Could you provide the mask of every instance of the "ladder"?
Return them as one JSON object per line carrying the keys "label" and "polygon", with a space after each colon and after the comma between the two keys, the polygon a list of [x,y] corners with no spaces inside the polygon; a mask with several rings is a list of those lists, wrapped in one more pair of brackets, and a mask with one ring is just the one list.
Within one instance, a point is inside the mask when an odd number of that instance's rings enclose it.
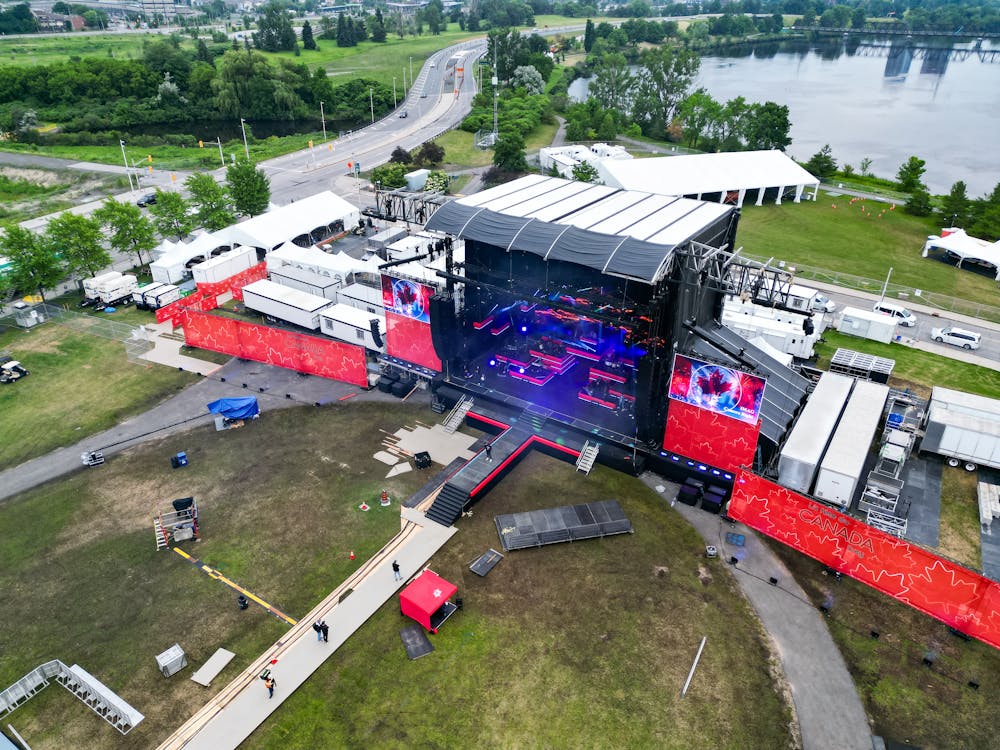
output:
{"label": "ladder", "polygon": [[466,415],[472,407],[474,402],[472,398],[468,396],[463,396],[445,420],[443,424],[444,431],[448,434],[453,434],[463,422]]}
{"label": "ladder", "polygon": [[155,516],[153,522],[156,539],[156,547],[157,551],[168,548],[168,536],[163,527],[162,521],[160,516]]}
{"label": "ladder", "polygon": [[589,475],[598,455],[600,447],[599,443],[593,443],[586,441],[576,462],[576,470]]}

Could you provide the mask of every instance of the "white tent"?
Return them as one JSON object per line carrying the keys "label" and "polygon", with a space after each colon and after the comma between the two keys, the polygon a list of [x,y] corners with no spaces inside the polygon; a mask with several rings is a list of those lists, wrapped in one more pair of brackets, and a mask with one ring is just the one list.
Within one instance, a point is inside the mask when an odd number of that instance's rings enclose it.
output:
{"label": "white tent", "polygon": [[189,243],[176,243],[170,251],[162,255],[150,264],[150,271],[155,282],[175,284],[190,276],[189,267],[195,263],[207,260],[217,254],[232,249],[232,242],[226,236],[229,230],[223,230],[215,233],[204,233],[196,237]]}
{"label": "white tent", "polygon": [[343,252],[331,254],[314,247],[303,248],[288,242],[281,245],[270,253],[266,259],[269,272],[286,267],[292,267],[311,272],[317,275],[335,278],[346,284],[349,275],[357,273],[379,274],[378,265],[381,261],[376,258],[372,262],[353,258]]}
{"label": "white tent", "polygon": [[361,215],[357,208],[330,191],[324,191],[309,197],[269,211],[233,226],[227,230],[234,241],[245,246],[257,247],[269,252],[286,242],[298,241],[310,245],[331,235],[338,224],[341,230],[351,228],[357,224]]}
{"label": "white tent", "polygon": [[990,243],[984,240],[969,236],[963,229],[954,228],[941,231],[941,236],[928,236],[922,252],[922,257],[928,257],[930,251],[936,249],[945,251],[948,255],[956,258],[959,267],[966,261],[994,267],[996,274],[996,280],[1000,281],[1000,241]]}
{"label": "white tent", "polygon": [[756,205],[762,205],[766,189],[776,189],[776,203],[780,205],[785,191],[794,189],[794,202],[799,203],[806,188],[813,188],[808,198],[815,199],[820,181],[779,150],[771,150],[662,157],[636,160],[602,160],[596,163],[600,179],[609,186],[658,194],[691,197],[716,196],[719,203],[730,202],[742,207],[748,192],[756,192]]}

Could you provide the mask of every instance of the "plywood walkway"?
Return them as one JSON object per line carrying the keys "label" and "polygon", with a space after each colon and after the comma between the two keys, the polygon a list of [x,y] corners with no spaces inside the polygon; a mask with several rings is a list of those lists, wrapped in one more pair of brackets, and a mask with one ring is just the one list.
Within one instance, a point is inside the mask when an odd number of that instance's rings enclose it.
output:
{"label": "plywood walkway", "polygon": [[[427,519],[421,510],[402,507],[401,532],[364,564],[277,642],[159,746],[158,750],[234,750],[339,647],[368,619],[403,587],[456,532],[455,527],[444,527]],[[269,699],[259,674],[268,667],[278,683],[273,699]],[[330,627],[328,643],[318,643],[311,625],[322,617]],[[399,561],[404,581],[395,581],[391,567],[393,560]],[[340,603],[341,597],[348,591],[352,592]],[[420,505],[425,508],[434,496]]]}

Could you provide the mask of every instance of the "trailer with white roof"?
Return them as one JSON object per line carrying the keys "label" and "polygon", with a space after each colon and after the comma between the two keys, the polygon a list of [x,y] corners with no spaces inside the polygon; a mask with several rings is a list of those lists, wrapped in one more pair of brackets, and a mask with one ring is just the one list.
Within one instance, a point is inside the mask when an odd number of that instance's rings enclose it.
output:
{"label": "trailer with white roof", "polygon": [[243,297],[246,308],[257,311],[267,316],[313,330],[319,329],[320,324],[319,312],[333,304],[330,300],[310,294],[266,280],[259,280],[243,287]]}

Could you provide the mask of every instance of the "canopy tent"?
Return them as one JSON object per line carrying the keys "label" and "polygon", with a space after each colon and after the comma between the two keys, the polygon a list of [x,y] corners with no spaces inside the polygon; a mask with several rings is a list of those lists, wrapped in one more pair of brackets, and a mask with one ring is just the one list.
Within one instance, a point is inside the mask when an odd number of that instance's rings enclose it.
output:
{"label": "canopy tent", "polygon": [[355,226],[361,217],[357,208],[330,191],[324,191],[257,216],[229,228],[232,238],[241,245],[261,248],[267,253],[286,242],[294,242],[302,246],[309,246],[330,236],[334,231],[334,226],[339,226],[340,231]]}
{"label": "canopy tent", "polygon": [[419,574],[400,594],[400,608],[403,615],[412,618],[434,634],[442,623],[457,610],[457,606],[448,600],[457,592],[457,586],[447,581],[428,569]]}
{"label": "canopy tent", "polygon": [[800,202],[805,188],[813,189],[809,198],[815,199],[820,181],[781,151],[771,150],[675,156],[633,160],[602,160],[597,165],[600,179],[607,185],[624,189],[646,191],[657,194],[695,197],[699,199],[706,195],[719,195],[718,201],[734,203],[741,208],[749,191],[757,191],[756,205],[762,205],[766,189],[777,189],[776,203],[780,205],[785,190],[795,188],[795,203]]}
{"label": "canopy tent", "polygon": [[327,253],[315,247],[301,247],[286,241],[269,253],[266,259],[269,272],[279,270],[284,267],[293,267],[319,275],[336,279],[347,284],[350,274],[363,273],[379,274],[378,265],[381,261],[377,259],[367,261],[353,258],[344,252]]}
{"label": "canopy tent", "polygon": [[928,236],[922,252],[922,257],[927,257],[932,250],[943,250],[951,257],[957,259],[957,264],[960,268],[963,262],[968,261],[982,265],[992,266],[996,273],[996,280],[1000,281],[1000,241],[990,243],[984,240],[969,236],[963,229],[956,228],[942,230],[941,236]]}
{"label": "canopy tent", "polygon": [[232,398],[223,398],[209,403],[207,407],[211,413],[218,414],[228,419],[249,419],[257,417],[260,412],[258,403],[256,397],[236,397]]}
{"label": "canopy tent", "polygon": [[165,283],[177,283],[190,275],[188,269],[197,258],[199,262],[209,259],[219,252],[229,251],[232,247],[232,241],[228,236],[228,229],[213,233],[204,233],[197,236],[189,243],[176,243],[172,249],[150,264],[150,271],[154,281]]}

